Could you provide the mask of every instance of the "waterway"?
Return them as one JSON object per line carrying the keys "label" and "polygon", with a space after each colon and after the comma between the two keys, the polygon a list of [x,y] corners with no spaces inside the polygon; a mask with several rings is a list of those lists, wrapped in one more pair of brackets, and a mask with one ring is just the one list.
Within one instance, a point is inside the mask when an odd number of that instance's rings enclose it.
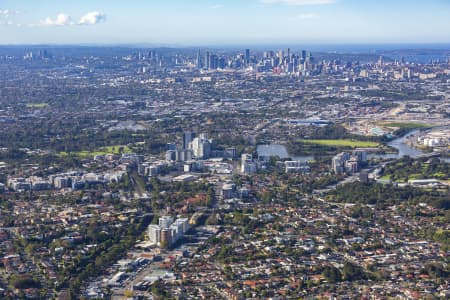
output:
{"label": "waterway", "polygon": [[398,153],[378,154],[369,154],[368,157],[369,159],[373,158],[374,159],[396,159],[400,158],[404,156],[410,156],[411,158],[415,158],[425,153],[412,147],[407,144],[408,138],[412,135],[416,135],[420,130],[414,130],[403,136],[395,139],[388,143],[388,146],[392,147],[398,151]]}
{"label": "waterway", "polygon": [[390,146],[398,150],[397,158],[398,157],[399,158],[405,156],[409,156],[413,158],[415,158],[419,156],[424,154],[425,153],[421,151],[406,144],[408,139],[411,135],[416,135],[419,131],[420,130],[415,130],[411,132],[402,137],[396,139],[387,144]]}
{"label": "waterway", "polygon": [[[425,153],[407,144],[409,137],[417,134],[421,130],[413,130],[407,134],[391,141],[387,144],[398,151],[398,153],[380,154],[369,154],[367,158],[390,159],[396,159],[400,158],[404,156],[409,156],[412,158],[416,158],[421,155],[425,154]],[[267,157],[273,156],[277,156],[283,159],[290,158],[294,160],[301,161],[309,161],[314,160],[314,156],[300,156],[294,157],[289,154],[285,146],[274,144],[269,145],[258,145],[257,148],[258,155]],[[449,159],[443,159],[443,161],[450,162]]]}

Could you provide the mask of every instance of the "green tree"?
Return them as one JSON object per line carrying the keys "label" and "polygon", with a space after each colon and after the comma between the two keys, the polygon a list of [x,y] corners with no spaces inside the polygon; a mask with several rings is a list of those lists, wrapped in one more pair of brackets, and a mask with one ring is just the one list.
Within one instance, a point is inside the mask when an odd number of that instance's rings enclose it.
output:
{"label": "green tree", "polygon": [[349,262],[345,262],[342,272],[342,277],[344,281],[353,281],[362,280],[366,279],[366,275],[363,269],[363,268]]}
{"label": "green tree", "polygon": [[322,274],[329,283],[336,283],[341,281],[342,277],[340,270],[332,266],[326,266],[322,273]]}

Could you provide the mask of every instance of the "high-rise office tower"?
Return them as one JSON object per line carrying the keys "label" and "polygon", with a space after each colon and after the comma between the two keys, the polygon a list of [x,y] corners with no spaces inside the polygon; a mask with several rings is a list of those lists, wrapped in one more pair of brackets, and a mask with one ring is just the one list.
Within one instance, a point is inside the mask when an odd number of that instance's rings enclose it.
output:
{"label": "high-rise office tower", "polygon": [[199,49],[197,54],[196,63],[198,69],[201,69],[202,67],[202,63],[200,49]]}
{"label": "high-rise office tower", "polygon": [[223,69],[227,68],[226,67],[226,62],[225,58],[221,57],[219,60],[218,64],[218,68]]}
{"label": "high-rise office tower", "polygon": [[184,132],[183,135],[183,149],[189,149],[189,144],[191,143],[195,136],[195,134],[191,132]]}
{"label": "high-rise office tower", "polygon": [[207,135],[205,134],[201,134],[200,137],[196,138],[192,141],[192,147],[194,156],[198,159],[206,159],[210,157],[211,148],[211,144],[209,140],[207,140]]}
{"label": "high-rise office tower", "polygon": [[306,58],[306,62],[309,64],[313,64],[314,60],[314,59],[311,52],[308,52]]}
{"label": "high-rise office tower", "polygon": [[209,65],[208,69],[214,70],[218,68],[219,60],[218,56],[214,54],[212,54],[208,57],[210,58]]}
{"label": "high-rise office tower", "polygon": [[265,51],[264,54],[264,58],[273,58],[275,55],[273,51]]}
{"label": "high-rise office tower", "polygon": [[245,64],[248,65],[250,64],[250,49],[246,49],[245,52]]}
{"label": "high-rise office tower", "polygon": [[304,63],[306,59],[306,51],[304,50],[302,50],[301,55],[301,63]]}
{"label": "high-rise office tower", "polygon": [[205,58],[205,67],[206,69],[210,69],[210,67],[211,55],[209,51],[206,51]]}
{"label": "high-rise office tower", "polygon": [[284,53],[283,50],[279,50],[278,55],[278,59],[279,57],[281,61],[282,61],[284,57]]}
{"label": "high-rise office tower", "polygon": [[378,65],[381,66],[385,65],[384,64],[384,61],[382,56],[380,56],[378,61]]}

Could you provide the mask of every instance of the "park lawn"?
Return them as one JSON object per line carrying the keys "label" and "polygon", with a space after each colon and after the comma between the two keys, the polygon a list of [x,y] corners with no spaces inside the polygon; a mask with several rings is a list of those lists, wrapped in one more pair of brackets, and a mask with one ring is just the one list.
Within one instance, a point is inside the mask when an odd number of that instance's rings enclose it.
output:
{"label": "park lawn", "polygon": [[408,180],[418,180],[423,178],[422,174],[412,174],[408,175]]}
{"label": "park lawn", "polygon": [[328,146],[346,147],[357,148],[359,147],[364,148],[371,148],[378,147],[379,143],[375,142],[365,141],[352,140],[346,139],[337,139],[333,140],[301,140],[302,143],[313,144]]}
{"label": "park lawn", "polygon": [[[381,180],[387,181],[391,181],[391,175],[385,175],[379,178]],[[412,180],[410,179],[412,178],[409,178],[406,180],[403,179],[402,181],[402,179],[398,179],[392,182],[399,183],[403,183],[407,182],[407,180]]]}
{"label": "park lawn", "polygon": [[[60,152],[59,155],[61,156],[65,156],[72,155],[84,158],[87,157],[99,155],[114,154],[128,153],[132,153],[132,149],[127,146],[117,145],[115,146],[108,146],[99,148],[94,151],[87,151],[65,152]],[[122,151],[118,151],[121,149],[122,147]]]}
{"label": "park lawn", "polygon": [[432,179],[430,178],[441,179],[445,179],[449,177],[448,174],[446,174],[442,172],[437,172],[427,176],[425,175],[427,174],[412,174],[408,176],[410,180],[420,179],[425,178]]}
{"label": "park lawn", "polygon": [[438,173],[434,173],[433,177],[440,179],[439,178],[445,179],[449,178],[449,174],[448,174],[441,172],[436,172]]}
{"label": "park lawn", "polygon": [[106,154],[120,154],[119,149],[122,148],[122,153],[131,153],[132,151],[128,146],[124,145],[116,145],[114,146],[108,146],[100,148],[98,149],[102,152],[106,152]]}
{"label": "park lawn", "polygon": [[46,103],[29,103],[25,106],[27,106],[27,108],[34,108],[41,109],[46,107],[49,105]]}
{"label": "park lawn", "polygon": [[383,125],[389,127],[393,127],[409,129],[418,129],[431,127],[431,125],[429,124],[420,123],[410,122],[392,122],[388,123],[384,123]]}

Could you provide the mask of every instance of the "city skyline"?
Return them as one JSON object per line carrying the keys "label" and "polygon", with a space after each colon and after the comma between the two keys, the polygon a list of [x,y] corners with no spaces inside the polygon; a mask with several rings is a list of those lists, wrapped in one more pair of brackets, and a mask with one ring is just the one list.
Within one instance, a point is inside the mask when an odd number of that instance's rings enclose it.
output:
{"label": "city skyline", "polygon": [[150,44],[191,46],[198,45],[214,45],[301,44],[359,44],[450,43],[450,33],[446,29],[450,28],[450,2],[442,0],[421,1],[417,0],[375,1],[333,0],[277,0],[221,1],[201,0],[194,3],[179,0],[161,1],[139,1],[135,0],[124,2],[102,0],[88,1],[82,0],[75,3],[65,3],[53,0],[36,1],[22,0],[17,1],[5,0],[0,5],[0,44]]}

